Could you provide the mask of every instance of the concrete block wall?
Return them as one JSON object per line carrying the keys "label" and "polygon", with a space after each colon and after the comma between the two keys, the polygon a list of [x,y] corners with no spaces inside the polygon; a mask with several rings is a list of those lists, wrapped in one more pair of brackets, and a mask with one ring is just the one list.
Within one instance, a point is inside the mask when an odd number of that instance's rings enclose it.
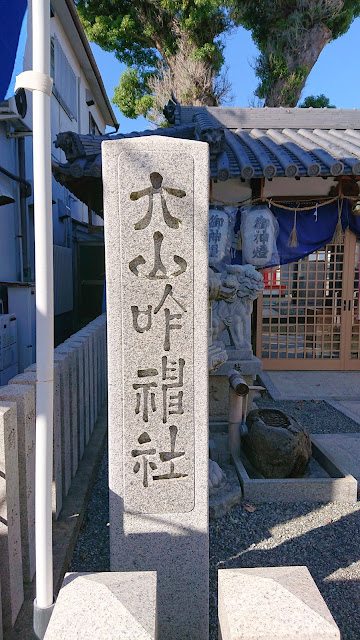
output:
{"label": "concrete block wall", "polygon": [[[0,640],[3,636],[3,629],[13,627],[23,600],[23,582],[32,582],[35,571],[35,520],[34,502],[35,454],[36,364],[32,364],[23,373],[10,380],[6,386],[0,387],[0,583]],[[107,368],[106,315],[103,314],[54,349],[54,447],[53,470],[53,518],[58,519],[64,500],[70,489],[72,480],[85,451],[99,414],[107,398]]]}

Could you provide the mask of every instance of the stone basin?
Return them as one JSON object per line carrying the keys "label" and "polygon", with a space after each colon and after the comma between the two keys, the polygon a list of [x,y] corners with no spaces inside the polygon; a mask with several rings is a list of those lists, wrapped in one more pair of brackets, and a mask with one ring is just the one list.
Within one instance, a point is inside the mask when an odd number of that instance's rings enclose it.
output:
{"label": "stone basin", "polygon": [[233,456],[233,462],[235,466],[244,497],[248,501],[253,503],[268,502],[321,502],[325,503],[332,502],[346,502],[353,503],[357,501],[357,481],[351,474],[322,447],[321,441],[311,435],[312,449],[312,456],[303,477],[298,478],[266,479],[254,469],[242,450],[239,456]]}
{"label": "stone basin", "polygon": [[311,443],[309,433],[296,419],[293,415],[287,414],[277,408],[254,409],[248,414],[246,422],[249,433],[243,435],[241,442],[242,448],[247,458],[263,477],[269,479],[302,477],[306,471],[311,455]]}

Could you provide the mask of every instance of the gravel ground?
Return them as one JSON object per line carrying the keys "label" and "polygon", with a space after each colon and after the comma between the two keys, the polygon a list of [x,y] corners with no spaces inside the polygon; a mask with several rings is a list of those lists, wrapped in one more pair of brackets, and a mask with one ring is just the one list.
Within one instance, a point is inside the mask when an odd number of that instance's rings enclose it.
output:
{"label": "gravel ground", "polygon": [[108,486],[108,465],[107,448],[105,450],[100,463],[98,472],[80,531],[76,547],[73,556],[69,571],[91,571],[98,572],[110,570],[109,540],[109,533]]}
{"label": "gravel ground", "polygon": [[256,403],[259,408],[275,407],[293,415],[309,432],[315,434],[360,432],[360,425],[339,411],[323,400],[299,401],[281,400],[274,400],[264,394],[261,398],[256,399]]}
{"label": "gravel ground", "polygon": [[221,519],[210,522],[210,630],[210,640],[217,640],[216,601],[216,569],[268,566],[306,565],[319,589],[339,627],[342,640],[360,640],[360,503],[352,504],[331,504],[324,505],[305,503],[293,505],[265,504],[257,505],[255,512],[249,513],[240,505]]}
{"label": "gravel ground", "polygon": [[[360,502],[353,504],[312,504],[304,502],[300,504],[261,504],[251,513],[239,505],[221,519],[210,522],[210,640],[218,640],[216,579],[217,569],[226,568],[295,565],[307,565],[341,631],[342,640],[360,640]],[[109,571],[109,542],[107,472],[107,453],[105,450],[70,567],[72,571]],[[360,431],[360,426],[323,401],[298,403],[287,401],[277,402],[264,398],[256,402],[261,406],[275,406],[295,414],[299,421],[313,433],[350,432]],[[301,409],[295,409],[300,403]]]}

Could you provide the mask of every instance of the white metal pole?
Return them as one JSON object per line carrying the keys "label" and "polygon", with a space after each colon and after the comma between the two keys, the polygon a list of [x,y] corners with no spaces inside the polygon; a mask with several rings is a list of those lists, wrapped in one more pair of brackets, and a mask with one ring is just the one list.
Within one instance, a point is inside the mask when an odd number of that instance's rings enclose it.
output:
{"label": "white metal pole", "polygon": [[[50,100],[50,96],[45,91],[33,89],[33,166],[34,190],[35,264],[36,302],[36,353],[37,375],[36,398],[36,468],[35,477],[36,601],[37,608],[41,610],[51,607],[53,603],[52,521],[53,412],[53,351],[54,347],[53,276],[53,236],[52,203]],[[32,11],[33,71],[49,76],[50,72],[50,0],[32,0]]]}
{"label": "white metal pole", "polygon": [[53,364],[54,356],[53,265],[52,179],[51,170],[51,141],[50,108],[51,91],[53,82],[50,75],[50,0],[32,0],[32,30],[33,70],[23,72],[16,77],[15,89],[24,88],[33,91],[33,162],[35,250],[36,316],[36,353],[37,373],[36,396],[36,448],[35,471],[35,531],[36,553],[36,598],[34,602],[34,631],[37,638],[43,639],[53,608],[52,518],[53,411]]}

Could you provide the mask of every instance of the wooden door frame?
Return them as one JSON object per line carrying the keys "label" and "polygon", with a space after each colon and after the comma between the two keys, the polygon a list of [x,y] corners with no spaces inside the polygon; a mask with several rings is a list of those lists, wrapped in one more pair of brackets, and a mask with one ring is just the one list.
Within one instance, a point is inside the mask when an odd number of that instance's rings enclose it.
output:
{"label": "wooden door frame", "polygon": [[345,336],[344,340],[345,344],[344,363],[344,370],[360,370],[360,358],[351,359],[351,353],[352,333],[353,329],[352,322],[352,315],[354,310],[354,286],[355,270],[356,266],[355,262],[357,238],[355,234],[348,229],[347,230],[348,234],[347,238],[349,246],[348,255],[346,262],[346,276],[344,291],[343,313],[344,319],[344,330]]}
{"label": "wooden door frame", "polygon": [[[262,358],[263,299],[263,292],[257,301],[256,336],[256,356],[262,360],[264,370],[333,370],[341,371],[354,370],[360,370],[360,358],[351,360],[352,317],[354,298],[354,280],[355,260],[356,236],[348,227],[344,232],[343,265],[341,299],[339,359],[325,358]],[[271,342],[271,332],[269,327],[269,339]]]}

